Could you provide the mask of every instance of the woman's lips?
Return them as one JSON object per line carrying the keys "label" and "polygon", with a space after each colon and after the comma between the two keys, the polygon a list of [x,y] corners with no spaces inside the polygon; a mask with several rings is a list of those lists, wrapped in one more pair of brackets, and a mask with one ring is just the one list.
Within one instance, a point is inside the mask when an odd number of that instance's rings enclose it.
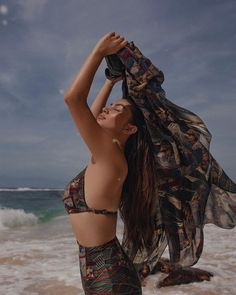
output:
{"label": "woman's lips", "polygon": [[102,115],[100,115],[96,118],[100,119],[104,119],[106,118]]}

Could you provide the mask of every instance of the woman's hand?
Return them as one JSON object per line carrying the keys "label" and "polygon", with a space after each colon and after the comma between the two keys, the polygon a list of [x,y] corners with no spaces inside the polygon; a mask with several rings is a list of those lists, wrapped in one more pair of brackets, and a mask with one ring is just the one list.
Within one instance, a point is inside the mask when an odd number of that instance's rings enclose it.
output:
{"label": "woman's hand", "polygon": [[105,57],[103,56],[114,54],[116,53],[122,48],[129,43],[128,42],[128,41],[123,38],[125,37],[122,37],[114,32],[110,32],[106,34],[99,40],[94,48],[94,50],[102,56]]}
{"label": "woman's hand", "polygon": [[106,83],[108,83],[112,86],[113,86],[118,82],[124,79],[124,76],[122,75],[114,79],[109,80],[111,79],[106,79]]}
{"label": "woman's hand", "polygon": [[122,75],[114,79],[112,79],[113,84],[114,84],[124,79],[124,76]]}

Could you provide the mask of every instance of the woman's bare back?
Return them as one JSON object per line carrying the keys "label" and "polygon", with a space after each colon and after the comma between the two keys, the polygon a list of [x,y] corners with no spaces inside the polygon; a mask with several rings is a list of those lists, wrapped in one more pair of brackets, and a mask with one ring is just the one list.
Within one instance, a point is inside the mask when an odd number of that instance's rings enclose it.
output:
{"label": "woman's bare back", "polygon": [[[84,176],[84,197],[87,204],[90,208],[101,209],[106,209],[110,211],[118,211],[123,184],[128,172],[127,162],[124,155],[120,151],[115,148],[114,153],[110,155],[111,159],[110,161],[95,161],[92,155],[86,169]],[[92,212],[81,212],[78,214],[70,214],[70,218],[73,231],[80,244],[87,247],[100,245],[112,239],[116,234],[117,214],[95,214]]]}

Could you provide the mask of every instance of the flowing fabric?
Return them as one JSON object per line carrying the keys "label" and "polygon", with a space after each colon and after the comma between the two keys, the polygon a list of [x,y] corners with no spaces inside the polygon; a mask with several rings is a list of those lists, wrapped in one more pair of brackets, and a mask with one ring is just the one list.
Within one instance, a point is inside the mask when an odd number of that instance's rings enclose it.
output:
{"label": "flowing fabric", "polygon": [[[122,85],[123,97],[129,96],[143,113],[152,141],[156,163],[157,182],[156,187],[158,203],[155,223],[156,227],[151,246],[138,252],[130,258],[137,267],[146,262],[151,272],[168,244],[170,262],[173,268],[190,266],[195,264],[201,256],[204,241],[203,228],[205,224],[212,223],[222,228],[231,229],[236,225],[236,184],[227,175],[209,151],[212,135],[201,118],[191,111],[177,105],[166,98],[166,94],[162,87],[164,76],[163,72],[152,64],[151,60],[144,56],[134,43],[130,42],[116,54],[105,57],[108,67],[105,71],[107,78],[112,79],[122,74],[125,78]],[[131,256],[132,243],[125,243],[128,233],[124,230],[122,245],[127,254]]]}

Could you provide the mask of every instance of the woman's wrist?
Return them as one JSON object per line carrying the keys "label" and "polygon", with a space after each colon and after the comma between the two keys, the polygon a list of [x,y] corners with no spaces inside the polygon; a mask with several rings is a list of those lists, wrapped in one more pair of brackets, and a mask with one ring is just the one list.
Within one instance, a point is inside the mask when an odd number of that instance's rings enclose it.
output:
{"label": "woman's wrist", "polygon": [[111,80],[107,79],[105,80],[105,84],[106,84],[111,87],[113,87],[115,84],[115,82]]}
{"label": "woman's wrist", "polygon": [[104,57],[104,55],[102,51],[100,50],[95,46],[92,50],[92,54],[99,57],[99,58],[103,59]]}

